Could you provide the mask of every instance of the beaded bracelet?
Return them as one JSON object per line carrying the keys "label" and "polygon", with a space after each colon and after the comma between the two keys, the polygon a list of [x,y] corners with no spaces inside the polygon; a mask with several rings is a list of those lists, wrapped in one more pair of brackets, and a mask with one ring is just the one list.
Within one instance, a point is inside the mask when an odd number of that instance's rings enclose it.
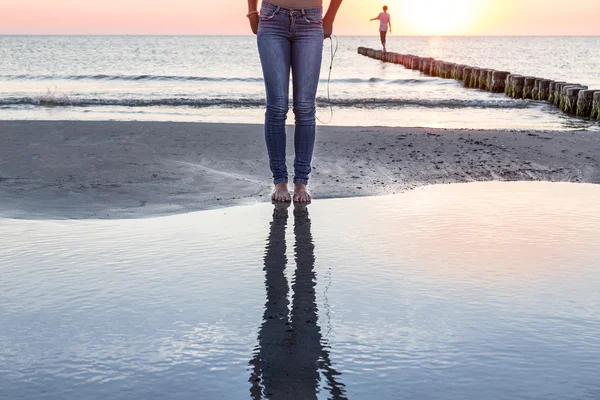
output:
{"label": "beaded bracelet", "polygon": [[259,12],[255,10],[256,11],[252,11],[250,12],[245,16],[248,18],[253,15],[255,15],[253,14],[259,15]]}

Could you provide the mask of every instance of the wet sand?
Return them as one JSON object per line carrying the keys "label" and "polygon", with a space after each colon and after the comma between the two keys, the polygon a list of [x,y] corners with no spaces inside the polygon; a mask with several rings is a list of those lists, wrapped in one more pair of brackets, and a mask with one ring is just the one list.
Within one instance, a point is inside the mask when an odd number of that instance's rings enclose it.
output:
{"label": "wet sand", "polygon": [[[140,122],[0,121],[0,217],[29,219],[46,218],[136,218],[172,214],[234,205],[269,201],[271,181],[261,125]],[[399,193],[422,185],[496,180],[501,181],[539,181],[600,183],[600,135],[596,132],[523,132],[440,130],[425,128],[319,127],[310,189],[314,198],[350,197]],[[290,173],[293,160],[293,136],[290,128],[288,138],[288,166]]]}

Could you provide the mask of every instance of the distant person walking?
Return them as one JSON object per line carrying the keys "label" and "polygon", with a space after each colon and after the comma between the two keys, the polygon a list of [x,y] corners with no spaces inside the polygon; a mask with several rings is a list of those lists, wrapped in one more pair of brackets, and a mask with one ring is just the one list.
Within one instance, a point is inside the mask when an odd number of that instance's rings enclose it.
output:
{"label": "distant person walking", "polygon": [[331,0],[327,13],[323,16],[322,0],[263,0],[260,12],[257,10],[258,0],[248,0],[248,16],[252,31],[257,34],[259,54],[262,66],[266,90],[267,106],[265,122],[265,138],[275,187],[272,196],[273,201],[292,201],[288,188],[288,174],[286,164],[286,120],[289,108],[289,89],[291,72],[293,81],[293,108],[295,116],[295,135],[294,188],[293,201],[299,203],[307,203],[312,201],[307,189],[316,135],[316,97],[321,68],[324,38],[329,38],[332,33],[335,16],[343,0]]}
{"label": "distant person walking", "polygon": [[390,33],[392,33],[391,15],[387,13],[388,7],[384,5],[383,12],[379,14],[379,16],[372,19],[369,21],[380,20],[380,32],[381,42],[383,47],[383,51],[386,52],[386,40],[388,29],[388,25]]}

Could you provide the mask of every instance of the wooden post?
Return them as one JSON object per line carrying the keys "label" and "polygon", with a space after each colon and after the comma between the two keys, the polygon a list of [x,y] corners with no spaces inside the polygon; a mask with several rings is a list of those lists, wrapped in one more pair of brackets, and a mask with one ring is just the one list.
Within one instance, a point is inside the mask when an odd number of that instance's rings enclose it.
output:
{"label": "wooden post", "polygon": [[559,109],[563,110],[565,107],[566,92],[568,88],[574,87],[578,87],[576,85],[572,84],[567,84],[565,85],[561,85],[558,103],[558,105]]}
{"label": "wooden post", "polygon": [[395,63],[398,64],[403,64],[403,59],[404,55],[402,54],[396,54],[396,59]]}
{"label": "wooden post", "polygon": [[410,68],[413,70],[419,70],[419,66],[420,58],[416,56],[414,57],[413,57]]}
{"label": "wooden post", "polygon": [[503,71],[493,71],[492,76],[491,87],[490,91],[494,93],[501,93],[505,91],[505,86],[507,78],[510,74],[509,72]]}
{"label": "wooden post", "polygon": [[586,90],[582,87],[566,87],[564,99],[561,109],[567,114],[576,115],[577,111],[578,96],[581,91]]}
{"label": "wooden post", "polygon": [[538,100],[539,86],[540,83],[542,79],[535,79],[534,86],[532,92],[532,99],[534,100]]}
{"label": "wooden post", "polygon": [[558,107],[560,108],[562,95],[562,90],[564,86],[573,85],[565,82],[559,82],[555,87],[554,104]]}
{"label": "wooden post", "polygon": [[453,64],[450,73],[450,78],[452,79],[456,79],[457,74],[457,70],[458,64]]}
{"label": "wooden post", "polygon": [[511,97],[516,98],[523,98],[523,92],[525,80],[526,78],[523,76],[514,75],[512,79],[511,86]]}
{"label": "wooden post", "polygon": [[425,71],[429,65],[431,58],[421,58],[419,62],[419,71],[425,73]]}
{"label": "wooden post", "polygon": [[593,97],[593,101],[591,114],[591,118],[593,119],[600,120],[600,91],[595,91]]}
{"label": "wooden post", "polygon": [[438,68],[439,68],[438,75],[441,78],[445,78],[446,76],[446,62],[442,61],[441,63],[440,61]]}
{"label": "wooden post", "polygon": [[523,88],[523,99],[532,99],[532,94],[535,83],[536,78],[532,77],[525,77]]}
{"label": "wooden post", "polygon": [[490,70],[486,69],[481,69],[480,72],[478,82],[478,88],[481,89],[485,90],[487,87],[487,80],[488,74]]}
{"label": "wooden post", "polygon": [[403,61],[403,65],[405,68],[409,68],[410,62],[411,64],[412,55],[408,54],[410,55],[405,55]]}
{"label": "wooden post", "polygon": [[410,54],[410,58],[407,65],[406,64],[406,68],[411,69],[412,69],[413,61],[417,56],[411,55]]}
{"label": "wooden post", "polygon": [[581,90],[578,95],[576,110],[576,116],[588,118],[591,117],[592,111],[593,99],[595,91],[591,90]]}
{"label": "wooden post", "polygon": [[486,79],[486,83],[485,90],[490,91],[492,91],[493,79],[493,75],[494,71],[493,69],[489,69],[488,72]]}
{"label": "wooden post", "polygon": [[455,64],[454,63],[444,62],[442,66],[442,77],[446,79],[450,79],[452,75],[452,70]]}
{"label": "wooden post", "polygon": [[471,88],[478,88],[479,84],[479,77],[481,69],[479,68],[473,68],[471,72],[471,74],[469,86]]}
{"label": "wooden post", "polygon": [[429,75],[431,67],[431,62],[432,64],[433,59],[429,58],[424,58],[426,59],[422,59],[421,67],[420,70],[425,74]]}
{"label": "wooden post", "polygon": [[465,66],[463,69],[463,83],[464,87],[470,87],[470,78],[473,68],[469,66]]}
{"label": "wooden post", "polygon": [[504,91],[505,95],[510,96],[508,97],[512,96],[511,91],[512,85],[512,81],[514,74],[509,74],[506,79],[505,82],[505,89]]}
{"label": "wooden post", "polygon": [[438,77],[440,76],[440,65],[444,62],[440,60],[436,60],[433,65],[433,74],[431,75]]}
{"label": "wooden post", "polygon": [[543,79],[541,79],[538,84],[537,92],[536,96],[537,100],[546,101],[548,100],[550,89],[550,84],[554,81]]}
{"label": "wooden post", "polygon": [[451,74],[451,78],[456,80],[460,80],[459,77],[459,71],[462,66],[461,64],[454,64],[452,68]]}
{"label": "wooden post", "polygon": [[467,66],[463,65],[458,65],[456,68],[456,79],[460,81],[463,81],[464,77],[464,71]]}
{"label": "wooden post", "polygon": [[553,81],[553,82],[550,83],[549,88],[548,99],[547,99],[551,104],[552,102],[553,104],[555,87],[558,82]]}

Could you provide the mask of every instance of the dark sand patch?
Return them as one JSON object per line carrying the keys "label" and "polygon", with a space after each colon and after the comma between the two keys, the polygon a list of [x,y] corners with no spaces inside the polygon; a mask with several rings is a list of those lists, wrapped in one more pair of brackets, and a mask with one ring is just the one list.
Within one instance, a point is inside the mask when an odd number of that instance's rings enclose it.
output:
{"label": "dark sand patch", "polygon": [[[140,122],[17,121],[0,121],[0,216],[11,218],[136,218],[185,212],[256,202],[268,201],[271,185],[261,125]],[[495,180],[504,181],[539,181],[600,183],[600,134],[593,132],[528,132],[440,130],[425,128],[404,128],[320,127],[318,133],[311,187],[314,198],[361,196],[398,193],[421,185]],[[288,164],[290,171],[293,160],[293,134],[288,130]]]}

